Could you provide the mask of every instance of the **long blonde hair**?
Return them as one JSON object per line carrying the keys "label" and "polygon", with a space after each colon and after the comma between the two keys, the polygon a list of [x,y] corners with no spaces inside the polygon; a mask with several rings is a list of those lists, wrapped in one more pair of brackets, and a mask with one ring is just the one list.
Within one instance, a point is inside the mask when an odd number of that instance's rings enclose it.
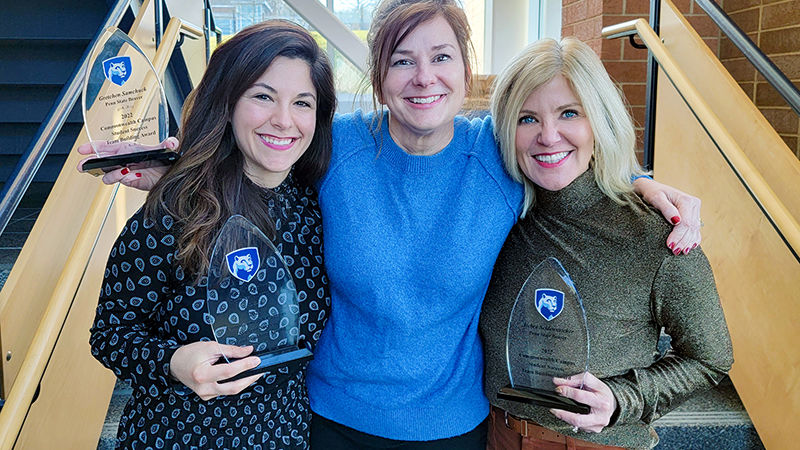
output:
{"label": "long blonde hair", "polygon": [[513,178],[525,186],[525,198],[522,214],[523,218],[535,202],[534,185],[521,171],[517,163],[515,140],[519,112],[530,93],[559,75],[566,79],[584,108],[594,136],[594,153],[591,161],[597,184],[604,193],[616,202],[638,208],[641,202],[633,192],[630,176],[644,173],[635,155],[636,138],[632,120],[620,91],[610,78],[597,55],[589,46],[575,38],[567,37],[558,42],[552,39],[542,39],[528,46],[512,60],[497,78],[491,100],[491,111],[494,121],[494,134],[500,144],[502,156],[507,170]]}

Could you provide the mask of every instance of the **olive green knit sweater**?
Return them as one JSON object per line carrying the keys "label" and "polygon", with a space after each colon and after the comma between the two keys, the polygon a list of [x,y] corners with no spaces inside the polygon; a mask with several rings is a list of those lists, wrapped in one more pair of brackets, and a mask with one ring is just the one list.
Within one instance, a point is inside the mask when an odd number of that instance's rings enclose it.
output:
{"label": "olive green knit sweater", "polygon": [[[633,448],[651,448],[659,439],[649,424],[694,394],[716,385],[725,375],[733,362],[731,342],[708,261],[699,248],[684,256],[674,256],[665,245],[670,228],[659,215],[649,212],[638,212],[614,202],[598,189],[591,169],[557,193],[537,188],[535,206],[511,231],[499,255],[482,310],[480,328],[485,348],[485,391],[491,403],[519,417],[524,417],[561,433],[594,442]],[[497,391],[509,383],[505,353],[507,323],[517,294],[533,268],[548,256],[557,257],[571,276],[583,300],[587,315],[591,346],[589,370],[610,387],[619,405],[610,425],[599,434],[586,432],[573,433],[569,425],[557,419],[545,408],[498,399]],[[672,349],[663,357],[656,351],[661,327],[672,337]]]}

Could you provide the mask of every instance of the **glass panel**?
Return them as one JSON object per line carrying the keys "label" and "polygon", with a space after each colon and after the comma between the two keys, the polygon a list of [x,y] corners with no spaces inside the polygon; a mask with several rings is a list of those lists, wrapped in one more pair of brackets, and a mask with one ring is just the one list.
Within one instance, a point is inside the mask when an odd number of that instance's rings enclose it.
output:
{"label": "glass panel", "polygon": [[[212,0],[211,5],[216,23],[226,37],[251,24],[274,18],[281,18],[293,21],[309,29],[323,48],[327,49],[327,42],[318,31],[313,30],[297,13],[282,0]],[[362,73],[354,66],[335,48],[331,48],[328,53],[333,65],[339,102],[338,112],[347,112],[358,108],[372,109],[371,89],[362,87]],[[362,40],[365,41],[375,8],[380,0],[317,0],[322,4],[332,8],[335,15]],[[461,0],[472,29],[476,56],[476,73],[483,73],[485,0]]]}
{"label": "glass panel", "polygon": [[309,25],[282,0],[211,0],[211,6],[216,24],[222,31],[225,38],[250,25],[270,19],[280,18],[290,20],[306,27]]}
{"label": "glass panel", "polygon": [[337,112],[342,113],[352,112],[357,109],[368,110],[373,110],[372,99],[372,89],[364,74],[357,68],[340,52],[323,38],[319,32],[315,31],[310,31],[322,48],[326,50],[333,67],[337,97],[338,101]]}

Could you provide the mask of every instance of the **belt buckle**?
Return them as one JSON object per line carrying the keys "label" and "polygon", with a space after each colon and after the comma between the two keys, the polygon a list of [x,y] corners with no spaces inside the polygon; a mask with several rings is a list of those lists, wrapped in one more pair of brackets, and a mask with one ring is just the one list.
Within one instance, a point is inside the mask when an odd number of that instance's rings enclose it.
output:
{"label": "belt buckle", "polygon": [[[520,434],[524,437],[528,437],[528,424],[527,420],[519,419],[518,420],[522,425],[520,431],[519,429]],[[509,423],[508,419],[509,415],[508,411],[504,411],[504,419],[506,427],[510,429],[512,428]]]}

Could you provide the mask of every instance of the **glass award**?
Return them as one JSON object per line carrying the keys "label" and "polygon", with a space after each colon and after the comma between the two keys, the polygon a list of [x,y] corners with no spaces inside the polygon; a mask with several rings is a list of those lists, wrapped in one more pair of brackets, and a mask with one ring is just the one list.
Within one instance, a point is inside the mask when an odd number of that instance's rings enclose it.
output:
{"label": "glass award", "polygon": [[[302,362],[312,359],[313,355],[306,342],[299,337],[299,306],[294,281],[281,255],[269,239],[253,224],[241,215],[234,215],[229,218],[223,226],[215,242],[208,269],[207,302],[209,318],[215,339],[220,344],[239,346],[253,345],[254,349],[251,355],[261,357],[260,365],[221,382],[226,382],[269,371],[291,362]],[[222,351],[223,357],[217,362],[222,363],[234,361]]]}
{"label": "glass award", "polygon": [[535,267],[526,280],[516,298],[508,324],[506,344],[506,355],[510,384],[499,391],[499,398],[584,414],[588,414],[591,410],[588,406],[557,394],[552,378],[569,376],[588,371],[589,341],[586,316],[582,301],[570,276],[556,258],[549,257]]}
{"label": "glass award", "polygon": [[[97,175],[126,166],[133,170],[173,163],[179,155],[170,149],[156,148],[167,137],[169,117],[166,98],[163,87],[151,62],[136,43],[126,34],[113,26],[104,31],[91,53],[82,95],[82,111],[87,135],[98,158],[86,161],[83,166],[84,171]],[[113,155],[103,154],[103,144],[112,144],[118,142],[131,142]]]}

